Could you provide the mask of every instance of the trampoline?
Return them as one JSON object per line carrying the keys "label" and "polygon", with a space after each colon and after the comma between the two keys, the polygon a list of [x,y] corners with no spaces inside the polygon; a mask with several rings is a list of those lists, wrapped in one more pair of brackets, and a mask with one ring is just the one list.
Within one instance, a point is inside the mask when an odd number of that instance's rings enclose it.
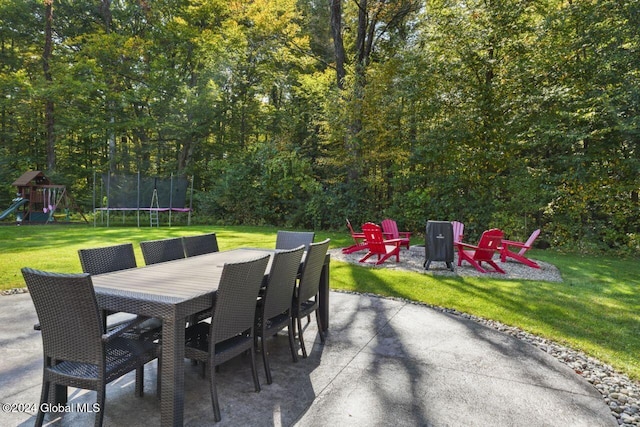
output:
{"label": "trampoline", "polygon": [[[171,226],[172,212],[188,213],[187,225],[190,225],[192,207],[193,181],[184,176],[176,176],[172,175],[168,178],[145,176],[140,174],[106,173],[100,174],[99,185],[96,171],[94,178],[93,204],[94,208],[94,227],[97,223],[98,215],[108,228],[110,224],[110,217],[112,212],[121,212],[124,224],[126,212],[137,212],[137,224],[140,228],[140,212],[149,213],[150,226],[159,226],[159,213],[168,213],[168,225]],[[189,193],[189,199],[187,205],[187,193]]]}

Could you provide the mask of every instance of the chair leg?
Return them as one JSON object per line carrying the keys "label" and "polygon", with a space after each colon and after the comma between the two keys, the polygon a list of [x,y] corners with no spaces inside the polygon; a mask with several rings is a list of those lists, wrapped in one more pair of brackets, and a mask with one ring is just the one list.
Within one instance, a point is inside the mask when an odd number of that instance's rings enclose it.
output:
{"label": "chair leg", "polygon": [[105,404],[106,384],[102,383],[97,389],[97,395],[98,411],[95,416],[95,427],[101,427],[103,423],[105,408]]}
{"label": "chair leg", "polygon": [[495,262],[491,260],[489,261],[485,261],[488,263],[498,272],[502,274],[506,274],[506,272],[495,263]]}
{"label": "chair leg", "polygon": [[40,404],[38,408],[38,412],[35,424],[36,427],[41,427],[44,419],[43,404],[47,402],[48,400],[50,385],[50,381],[43,381],[43,385],[42,387]]}
{"label": "chair leg", "polygon": [[289,338],[289,344],[293,362],[297,362],[298,361],[297,356],[297,352],[295,348],[295,335],[294,324],[291,318],[289,318],[288,334]]}
{"label": "chair leg", "polygon": [[359,262],[365,262],[368,258],[372,256],[373,254],[372,252],[368,252],[365,256],[360,259]]}
{"label": "chair leg", "polygon": [[303,333],[302,328],[301,319],[299,316],[297,319],[298,331],[298,335],[302,351],[303,357],[303,358],[307,358],[307,353],[303,337]]}
{"label": "chair leg", "polygon": [[218,400],[215,373],[216,370],[214,366],[211,366],[210,373],[210,391],[215,421],[218,422],[221,420],[220,406]]}
{"label": "chair leg", "polygon": [[159,400],[160,399],[161,395],[161,381],[162,363],[162,358],[158,356],[157,363],[157,368],[156,373],[157,371],[156,378],[156,396]]}
{"label": "chair leg", "polygon": [[477,270],[482,273],[487,273],[487,270],[482,267],[480,263],[475,261],[476,260],[468,260],[471,265]]}
{"label": "chair leg", "polygon": [[268,362],[267,348],[266,341],[264,337],[264,330],[263,332],[261,342],[261,349],[264,368],[267,381],[267,384],[272,384],[272,377],[271,375],[269,361]]}
{"label": "chair leg", "polygon": [[142,397],[144,393],[144,365],[137,367],[136,370],[135,391],[135,395],[138,397]]}
{"label": "chair leg", "polygon": [[255,349],[252,347],[250,351],[250,356],[251,366],[253,378],[255,389],[256,392],[259,392],[261,390],[257,372],[257,370],[255,358]]}

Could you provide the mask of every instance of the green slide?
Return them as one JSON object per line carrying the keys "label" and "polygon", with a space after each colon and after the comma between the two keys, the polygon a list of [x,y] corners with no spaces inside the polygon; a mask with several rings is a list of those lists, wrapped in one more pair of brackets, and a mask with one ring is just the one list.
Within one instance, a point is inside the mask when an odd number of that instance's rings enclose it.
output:
{"label": "green slide", "polygon": [[11,206],[1,213],[0,214],[0,220],[3,220],[8,216],[15,211],[20,207],[25,204],[28,203],[28,199],[20,198],[15,198],[12,203]]}

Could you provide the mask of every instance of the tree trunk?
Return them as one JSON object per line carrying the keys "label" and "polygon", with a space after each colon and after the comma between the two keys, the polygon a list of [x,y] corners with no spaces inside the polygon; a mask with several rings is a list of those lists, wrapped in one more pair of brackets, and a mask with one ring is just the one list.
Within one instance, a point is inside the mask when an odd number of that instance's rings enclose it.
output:
{"label": "tree trunk", "polygon": [[[54,103],[50,96],[52,95],[47,95],[45,102],[45,123],[47,163],[47,172],[54,172],[56,165],[55,144],[54,121]],[[43,70],[45,79],[48,85],[52,84],[52,76],[50,70],[50,60],[52,56],[52,33],[53,11],[53,0],[44,0],[45,10],[45,42],[43,54]]]}
{"label": "tree trunk", "polygon": [[[115,103],[112,101],[108,101],[107,111],[111,111],[110,128],[108,132],[109,162],[109,168],[110,172],[115,172],[117,162],[116,155],[116,146],[115,123]],[[112,15],[110,10],[111,0],[101,0],[100,8],[99,9],[104,23],[105,33],[109,35],[112,22]],[[107,77],[108,84],[109,88],[113,86],[113,79]]]}
{"label": "tree trunk", "polygon": [[344,79],[346,74],[344,66],[345,62],[345,53],[342,32],[342,13],[341,0],[331,0],[331,28],[334,46],[336,65],[336,71],[337,85],[339,89],[343,89]]}

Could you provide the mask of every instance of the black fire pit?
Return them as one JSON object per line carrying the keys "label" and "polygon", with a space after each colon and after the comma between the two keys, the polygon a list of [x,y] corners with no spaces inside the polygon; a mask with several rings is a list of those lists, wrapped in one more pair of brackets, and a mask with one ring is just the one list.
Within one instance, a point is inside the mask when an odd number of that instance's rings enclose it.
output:
{"label": "black fire pit", "polygon": [[453,236],[453,231],[452,224],[447,221],[428,221],[426,225],[425,244],[425,258],[424,267],[427,271],[432,261],[445,262],[448,269],[454,271],[453,263],[454,259]]}

